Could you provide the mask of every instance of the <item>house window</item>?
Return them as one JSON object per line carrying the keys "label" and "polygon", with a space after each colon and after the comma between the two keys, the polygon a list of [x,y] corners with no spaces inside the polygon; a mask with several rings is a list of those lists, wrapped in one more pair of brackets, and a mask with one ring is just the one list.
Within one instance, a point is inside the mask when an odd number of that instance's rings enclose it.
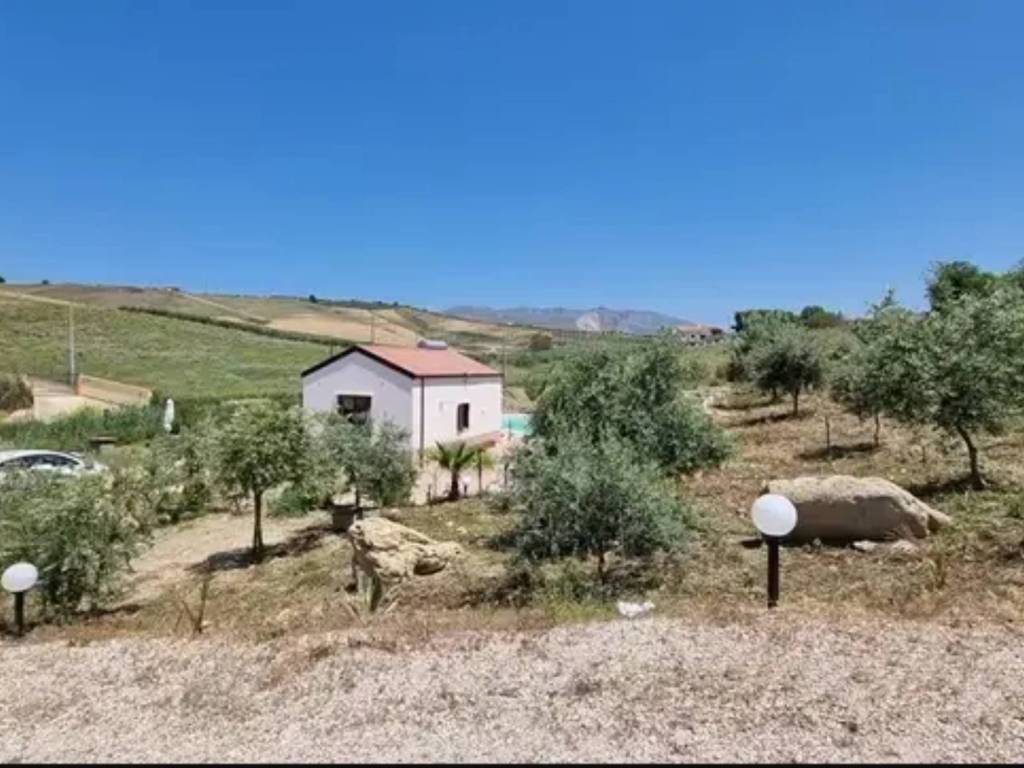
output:
{"label": "house window", "polygon": [[469,428],[470,422],[469,416],[470,408],[469,403],[460,403],[457,408],[457,432],[461,433]]}
{"label": "house window", "polygon": [[362,424],[368,421],[370,414],[372,399],[370,396],[340,394],[337,398],[338,413],[349,418],[350,422]]}

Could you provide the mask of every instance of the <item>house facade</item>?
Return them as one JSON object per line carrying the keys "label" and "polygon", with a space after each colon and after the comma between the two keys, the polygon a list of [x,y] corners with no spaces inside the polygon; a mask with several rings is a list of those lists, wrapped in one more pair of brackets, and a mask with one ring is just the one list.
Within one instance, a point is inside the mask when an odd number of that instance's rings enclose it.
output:
{"label": "house facade", "polygon": [[685,344],[699,346],[714,343],[726,338],[725,332],[721,327],[698,324],[690,324],[674,326],[673,331],[677,338]]}
{"label": "house facade", "polygon": [[354,420],[389,421],[409,432],[411,449],[421,452],[440,442],[484,442],[498,438],[502,421],[503,378],[499,372],[442,344],[432,343],[428,346],[413,348],[378,345],[356,345],[302,372],[303,407],[312,412],[339,412]]}

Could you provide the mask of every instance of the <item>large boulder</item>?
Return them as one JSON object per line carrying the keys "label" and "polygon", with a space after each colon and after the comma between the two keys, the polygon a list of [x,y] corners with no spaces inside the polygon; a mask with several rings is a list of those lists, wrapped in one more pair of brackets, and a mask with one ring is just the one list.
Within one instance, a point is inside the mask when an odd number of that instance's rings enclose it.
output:
{"label": "large boulder", "polygon": [[427,575],[440,571],[461,554],[460,546],[452,542],[438,542],[417,531],[382,517],[375,517],[354,522],[347,530],[347,536],[353,545],[355,566],[370,576],[375,576],[385,583],[395,583],[416,575]]}
{"label": "large boulder", "polygon": [[789,498],[797,508],[798,520],[796,527],[788,539],[794,541],[810,541],[816,539],[831,542],[923,538],[950,522],[948,516],[924,503],[902,488],[887,480],[873,477],[829,476],[771,480],[764,490]]}

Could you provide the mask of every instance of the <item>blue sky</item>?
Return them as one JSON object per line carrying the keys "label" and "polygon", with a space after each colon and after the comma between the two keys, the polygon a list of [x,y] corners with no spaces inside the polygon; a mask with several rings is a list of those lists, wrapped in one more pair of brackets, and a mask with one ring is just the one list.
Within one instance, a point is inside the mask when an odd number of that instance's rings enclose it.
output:
{"label": "blue sky", "polygon": [[906,301],[919,303],[929,262],[964,257],[996,270],[1024,259],[1024,2],[557,2],[191,2],[3,2],[0,6],[0,273],[9,279],[173,285],[200,290],[379,298],[435,307],[465,303],[638,307],[723,323],[737,307],[824,304],[855,314],[892,284]]}

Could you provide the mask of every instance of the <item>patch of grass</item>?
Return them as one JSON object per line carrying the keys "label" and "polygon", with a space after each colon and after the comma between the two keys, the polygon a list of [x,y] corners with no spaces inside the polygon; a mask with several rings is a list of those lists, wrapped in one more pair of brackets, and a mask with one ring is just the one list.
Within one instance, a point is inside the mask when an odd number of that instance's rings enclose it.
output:
{"label": "patch of grass", "polygon": [[127,406],[107,411],[96,409],[84,409],[64,417],[48,422],[31,421],[8,423],[0,423],[0,445],[18,448],[30,448],[69,451],[87,451],[90,447],[89,438],[100,436],[112,436],[120,444],[137,443],[151,439],[162,432],[162,408],[155,406]]}
{"label": "patch of grass", "polygon": [[[109,309],[75,306],[75,319],[78,371],[153,388],[174,397],[233,396],[298,392],[300,371],[326,357],[330,350],[322,344],[259,336],[243,330]],[[55,380],[67,378],[68,307],[55,304],[11,298],[0,292],[0,358],[5,368]]]}

